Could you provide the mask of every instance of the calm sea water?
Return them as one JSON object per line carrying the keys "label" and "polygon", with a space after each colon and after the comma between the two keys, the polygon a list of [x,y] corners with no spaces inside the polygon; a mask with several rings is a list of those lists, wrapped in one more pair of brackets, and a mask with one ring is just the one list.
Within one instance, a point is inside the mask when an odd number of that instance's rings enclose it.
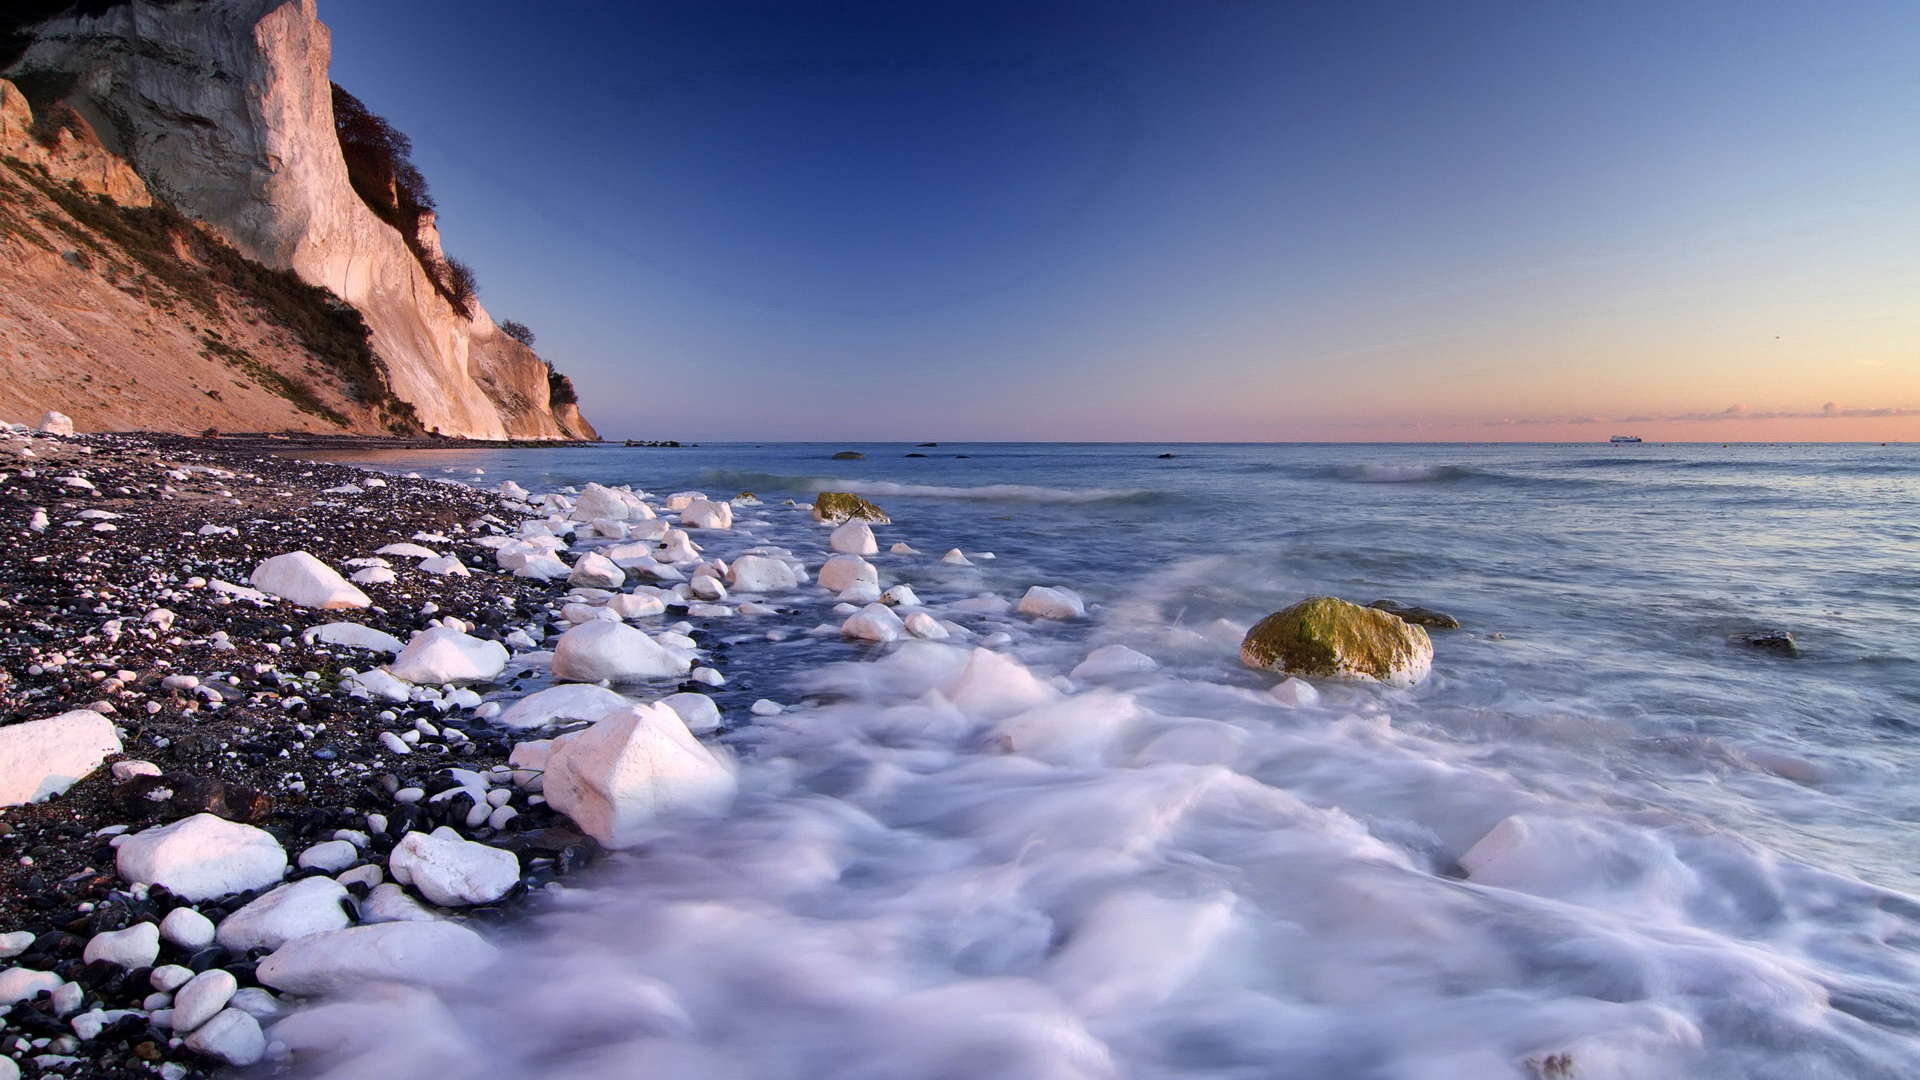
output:
{"label": "calm sea water", "polygon": [[[991,1078],[1920,1077],[1920,633],[1920,447],[1908,445],[733,445],[363,455],[370,467],[548,490],[590,482],[763,498],[736,537],[698,536],[714,555],[775,542],[818,564],[825,531],[779,502],[827,489],[861,492],[893,514],[880,543],[904,540],[929,555],[875,560],[936,607],[987,590],[1014,600],[1029,584],[1069,585],[1090,601],[1087,620],[1056,626],[1008,616],[956,620],[1015,637],[1007,651],[1045,678],[1065,674],[1094,646],[1123,642],[1159,660],[1159,670],[1076,695],[1086,738],[1038,758],[996,750],[990,721],[958,714],[937,695],[963,651],[865,649],[806,629],[838,618],[815,589],[791,616],[725,620],[728,730],[744,793],[726,820],[663,825],[659,840],[602,875],[593,900],[530,925],[514,977],[433,1005],[437,1059],[403,1032],[375,1040],[362,1073],[412,1052],[446,1075],[481,1075]],[[1246,625],[1313,594],[1422,603],[1457,615],[1464,628],[1436,632],[1434,676],[1413,690],[1326,685],[1320,708],[1281,709],[1235,655]],[[1461,857],[1498,826],[1504,845],[1469,877]],[[1747,647],[1748,634],[1791,631],[1797,657]],[[744,707],[761,696],[802,707],[759,722]],[[960,570],[932,558],[952,547],[996,556]],[[614,1020],[580,1020],[587,999]]]}

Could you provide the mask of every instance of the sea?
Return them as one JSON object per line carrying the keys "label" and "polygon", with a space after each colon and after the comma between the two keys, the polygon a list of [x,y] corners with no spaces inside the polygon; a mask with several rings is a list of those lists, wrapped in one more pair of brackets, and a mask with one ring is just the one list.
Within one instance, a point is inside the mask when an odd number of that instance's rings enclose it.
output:
{"label": "sea", "polygon": [[[832,599],[813,586],[777,600],[781,614],[704,620],[728,685],[715,690],[742,789],[725,817],[668,822],[505,934],[506,960],[479,983],[432,993],[389,989],[342,1002],[342,1076],[908,1080],[1566,1080],[1920,1078],[1920,445],[729,444],[341,454],[370,468],[542,491],[597,483],[756,498],[731,533],[696,533],[711,556],[778,544],[818,567],[828,532],[798,507],[822,489],[856,492],[888,511],[875,564],[972,637],[882,646],[842,640]],[[1240,637],[1261,617],[1316,594],[1437,607],[1462,625],[1433,632],[1433,674],[1414,687],[1322,682],[1318,704],[1288,708],[1268,692],[1279,677],[1240,665]],[[960,665],[992,633],[997,647],[1061,695],[1049,713],[1010,721],[960,711],[946,698]],[[1041,621],[968,599],[1018,599],[1033,584],[1071,588],[1087,601],[1084,619]],[[1154,659],[1153,670],[1078,680],[1069,674],[1091,650],[1118,643]],[[1005,733],[1020,723],[1044,736],[1016,749]],[[1752,643],[1785,632],[1792,650]]]}

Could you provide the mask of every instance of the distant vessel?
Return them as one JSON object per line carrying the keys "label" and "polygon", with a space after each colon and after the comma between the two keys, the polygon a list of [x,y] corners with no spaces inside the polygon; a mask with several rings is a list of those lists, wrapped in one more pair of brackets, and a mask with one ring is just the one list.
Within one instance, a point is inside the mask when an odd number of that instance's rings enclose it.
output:
{"label": "distant vessel", "polygon": [[1616,444],[1627,444],[1640,443],[1644,440],[1637,436],[1623,435],[1615,435],[1610,437],[1610,442]]}

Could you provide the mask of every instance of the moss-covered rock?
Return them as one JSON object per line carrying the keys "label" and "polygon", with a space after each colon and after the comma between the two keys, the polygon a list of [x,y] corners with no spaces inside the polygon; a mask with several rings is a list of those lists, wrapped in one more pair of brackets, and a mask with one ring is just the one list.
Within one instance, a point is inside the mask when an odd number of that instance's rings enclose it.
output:
{"label": "moss-covered rock", "polygon": [[1430,673],[1433,650],[1426,631],[1384,611],[1361,606],[1332,597],[1312,597],[1260,620],[1246,635],[1241,648],[1241,660],[1249,667],[1311,678],[1372,679],[1398,686],[1410,686]]}
{"label": "moss-covered rock", "polygon": [[873,504],[862,498],[847,492],[820,492],[813,502],[813,515],[816,520],[832,523],[839,523],[852,519],[859,519],[878,524],[890,524],[890,519],[886,513]]}

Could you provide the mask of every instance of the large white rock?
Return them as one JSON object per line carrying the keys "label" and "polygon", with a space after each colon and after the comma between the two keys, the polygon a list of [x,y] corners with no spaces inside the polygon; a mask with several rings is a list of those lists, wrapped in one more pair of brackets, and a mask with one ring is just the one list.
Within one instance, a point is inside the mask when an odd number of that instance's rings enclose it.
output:
{"label": "large white rock", "polygon": [[42,417],[36,429],[40,433],[44,434],[64,436],[71,436],[75,434],[74,423],[70,417],[56,410],[48,410]]}
{"label": "large white rock", "polygon": [[310,628],[302,633],[302,639],[309,643],[316,641],[362,649],[398,653],[404,648],[404,643],[394,636],[383,631],[350,622],[336,622]]}
{"label": "large white rock", "polygon": [[308,877],[276,887],[231,914],[218,925],[217,940],[221,946],[239,953],[258,947],[276,948],[288,941],[307,934],[345,928],[350,922],[341,903],[349,894],[341,884],[328,877]]}
{"label": "large white rock", "polygon": [[652,519],[655,514],[637,495],[595,483],[588,483],[576,499],[570,515],[573,520],[589,522],[602,519],[616,521]]}
{"label": "large white rock", "polygon": [[565,684],[544,689],[519,700],[494,719],[494,723],[517,729],[530,729],[548,726],[560,720],[596,720],[609,712],[630,705],[628,699],[611,690],[593,684]]}
{"label": "large white rock", "polygon": [[432,549],[413,542],[396,542],[382,547],[376,550],[375,555],[390,555],[420,559],[430,559],[439,557],[439,553]]}
{"label": "large white rock", "polygon": [[838,594],[858,584],[872,585],[877,592],[879,579],[877,567],[858,556],[842,554],[829,558],[818,573],[817,582],[823,589]]}
{"label": "large white rock", "polygon": [[640,586],[634,591],[617,595],[608,599],[606,609],[622,619],[636,619],[664,613],[666,606],[665,598],[649,586]]}
{"label": "large white rock", "polygon": [[118,847],[116,863],[120,876],[135,884],[160,884],[187,900],[202,900],[260,888],[277,883],[285,873],[288,858],[279,843],[266,831],[204,813],[131,835]]}
{"label": "large white rock", "polygon": [[691,502],[679,515],[679,523],[690,528],[717,530],[731,529],[733,521],[732,507],[729,503],[700,499]]}
{"label": "large white rock", "polygon": [[546,764],[543,790],[549,804],[572,819],[578,827],[609,847],[619,848],[637,843],[650,823],[663,813],[721,814],[730,804],[738,786],[731,768],[693,737],[676,711],[662,704],[636,706],[603,717],[590,728],[555,739]]}
{"label": "large white rock", "polygon": [[589,552],[577,560],[567,579],[570,586],[590,588],[617,589],[625,586],[626,573],[611,560],[600,554]]}
{"label": "large white rock", "polygon": [[1032,586],[1017,605],[1019,613],[1052,620],[1066,620],[1082,617],[1085,613],[1085,605],[1081,597],[1072,590],[1060,587]]}
{"label": "large white rock", "polygon": [[903,620],[904,629],[913,637],[925,640],[944,640],[951,636],[951,632],[931,615],[925,612],[914,612]]}
{"label": "large white rock", "polygon": [[201,972],[191,978],[175,992],[171,1025],[176,1032],[190,1032],[204,1025],[226,1007],[238,988],[237,978],[225,969],[214,968]]}
{"label": "large white rock", "polygon": [[729,567],[727,579],[730,586],[737,591],[745,593],[767,593],[787,590],[797,587],[798,580],[791,566],[779,559],[761,555],[745,555],[735,560]]}
{"label": "large white rock", "polygon": [[864,520],[852,519],[834,529],[829,537],[829,548],[835,552],[859,556],[876,555],[879,549],[871,527]]}
{"label": "large white rock", "polygon": [[447,920],[387,922],[312,935],[291,941],[262,960],[255,971],[260,983],[282,992],[306,996],[326,994],[373,982],[394,982],[432,986],[448,986],[462,983],[493,963],[499,951],[469,928]]}
{"label": "large white rock", "polygon": [[369,598],[332,568],[308,552],[297,551],[271,557],[258,564],[250,576],[250,583],[257,589],[305,607],[321,609],[363,608],[372,605]]}
{"label": "large white rock", "polygon": [[21,967],[15,967],[0,972],[0,1005],[9,1005],[19,1001],[31,999],[43,990],[51,992],[64,982],[58,974]]}
{"label": "large white rock", "polygon": [[10,806],[39,801],[62,793],[101,764],[106,756],[121,752],[122,744],[112,722],[100,713],[83,709],[48,718],[0,728],[0,805]]}
{"label": "large white rock", "polygon": [[701,734],[715,730],[721,725],[721,713],[713,699],[704,694],[692,692],[681,692],[662,698],[659,703],[674,710],[693,734]]}
{"label": "large white rock", "polygon": [[595,621],[572,627],[561,636],[554,649],[552,671],[556,679],[581,682],[631,683],[649,679],[683,676],[691,669],[691,661],[685,654],[662,647],[641,631],[617,622]]}
{"label": "large white rock", "polygon": [[[538,580],[561,580],[570,577],[572,570],[566,563],[551,553],[542,553],[527,558],[517,566],[512,568],[513,576]],[[498,554],[504,568],[507,557],[504,549]]]}
{"label": "large white rock", "polygon": [[876,602],[868,605],[848,618],[841,627],[841,633],[847,637],[884,643],[898,640],[907,634],[906,626],[888,605]]}
{"label": "large white rock", "polygon": [[464,839],[453,829],[443,826],[430,833],[408,832],[392,851],[388,868],[397,882],[414,886],[428,901],[441,906],[457,906],[490,902],[503,896],[519,881],[519,862],[513,852]]}
{"label": "large white rock", "polygon": [[395,677],[416,684],[484,682],[498,678],[504,670],[508,659],[508,651],[500,642],[477,638],[450,627],[441,626],[418,632],[386,669]]}
{"label": "large white rock", "polygon": [[255,1064],[265,1056],[267,1042],[256,1018],[240,1008],[223,1009],[184,1040],[189,1048],[237,1067]]}
{"label": "large white rock", "polygon": [[94,935],[85,946],[82,958],[84,962],[106,961],[127,969],[150,967],[157,958],[160,945],[160,932],[157,923],[142,922],[118,931],[104,932]]}
{"label": "large white rock", "polygon": [[963,711],[976,716],[998,718],[1038,706],[1056,698],[1059,692],[1040,679],[1017,660],[983,647],[974,649],[961,669],[948,684],[945,691],[949,700]]}
{"label": "large white rock", "polygon": [[1076,679],[1096,679],[1109,678],[1155,670],[1158,665],[1152,658],[1123,644],[1114,644],[1095,649],[1078,665],[1070,673],[1070,677]]}

